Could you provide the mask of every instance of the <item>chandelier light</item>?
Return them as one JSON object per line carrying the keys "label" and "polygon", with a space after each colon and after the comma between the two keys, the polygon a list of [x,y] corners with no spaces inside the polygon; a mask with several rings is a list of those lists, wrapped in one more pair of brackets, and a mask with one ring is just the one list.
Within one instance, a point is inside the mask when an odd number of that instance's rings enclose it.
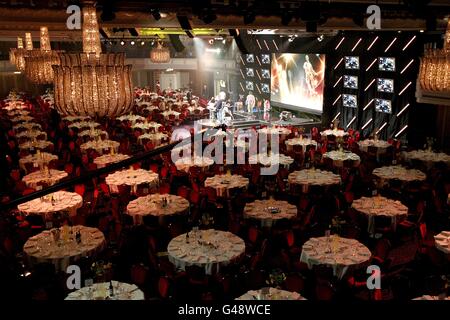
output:
{"label": "chandelier light", "polygon": [[29,51],[25,59],[25,73],[28,79],[33,82],[39,84],[48,84],[53,82],[54,75],[52,65],[58,65],[60,60],[58,55],[64,51],[57,51],[51,50],[49,35],[47,27],[40,27],[40,49],[33,50]]}
{"label": "chandelier light", "polygon": [[445,36],[443,49],[438,49],[430,44],[426,44],[424,55],[421,59],[419,74],[419,80],[421,89],[425,91],[450,92],[450,17],[449,19]]}
{"label": "chandelier light", "polygon": [[23,39],[20,37],[18,37],[17,40],[17,48],[11,48],[9,54],[9,60],[11,64],[16,65],[17,65],[17,57],[19,53],[17,53],[21,50],[24,50],[23,43]]}
{"label": "chandelier light", "polygon": [[54,95],[55,105],[59,113],[66,115],[79,115],[95,117],[115,117],[129,112],[132,106],[133,90],[131,79],[131,65],[125,65],[125,53],[109,53],[105,54],[101,52],[100,38],[95,7],[89,6],[83,8],[83,53],[60,53],[60,65],[53,65],[54,77]]}
{"label": "chandelier light", "polygon": [[150,58],[153,63],[166,63],[170,62],[170,50],[167,48],[163,47],[161,43],[158,42],[157,47],[152,49],[150,53]]}
{"label": "chandelier light", "polygon": [[18,70],[20,71],[24,71],[25,69],[25,58],[30,50],[33,50],[33,45],[31,35],[31,33],[26,33],[25,36],[26,37],[25,42],[25,48],[23,48],[23,42],[22,38],[18,37],[17,48],[10,49],[10,62],[15,65]]}

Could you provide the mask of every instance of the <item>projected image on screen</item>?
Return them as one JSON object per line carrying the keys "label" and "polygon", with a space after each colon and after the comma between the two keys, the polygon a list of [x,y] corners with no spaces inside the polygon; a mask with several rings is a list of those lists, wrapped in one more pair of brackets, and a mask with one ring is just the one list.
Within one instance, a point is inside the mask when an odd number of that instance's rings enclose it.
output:
{"label": "projected image on screen", "polygon": [[344,60],[345,62],[345,69],[358,70],[359,70],[359,57],[357,56],[345,56]]}
{"label": "projected image on screen", "polygon": [[264,64],[270,64],[270,55],[268,54],[261,54],[261,63]]}
{"label": "projected image on screen", "polygon": [[353,108],[357,108],[357,96],[355,95],[347,94],[343,94],[342,96],[343,102],[343,106],[346,107]]}
{"label": "projected image on screen", "polygon": [[265,79],[269,79],[270,77],[270,70],[268,69],[261,69],[261,77]]}
{"label": "projected image on screen", "polygon": [[394,91],[394,81],[393,79],[377,78],[377,90],[378,92],[382,92],[393,93]]}
{"label": "projected image on screen", "polygon": [[254,85],[252,81],[246,81],[246,90],[254,90]]}
{"label": "projected image on screen", "polygon": [[380,71],[395,71],[395,58],[391,57],[379,57],[378,62],[378,67]]}
{"label": "projected image on screen", "polygon": [[392,113],[392,109],[391,102],[390,100],[380,99],[375,99],[375,110],[376,112],[387,113]]}
{"label": "projected image on screen", "polygon": [[252,68],[246,68],[246,76],[249,77],[254,77],[254,69]]}
{"label": "projected image on screen", "polygon": [[269,84],[267,84],[263,83],[262,85],[261,83],[261,91],[265,93],[270,93],[270,89]]}
{"label": "projected image on screen", "polygon": [[254,63],[254,55],[252,54],[247,54],[246,57],[246,62],[249,63]]}
{"label": "projected image on screen", "polygon": [[271,62],[271,99],[273,103],[277,103],[283,106],[292,106],[318,113],[322,113],[323,101],[325,63],[325,55],[321,54],[297,54],[286,53],[282,54],[273,54]]}
{"label": "projected image on screen", "polygon": [[358,77],[356,76],[344,75],[343,77],[344,85],[343,83],[344,88],[354,89],[358,89]]}

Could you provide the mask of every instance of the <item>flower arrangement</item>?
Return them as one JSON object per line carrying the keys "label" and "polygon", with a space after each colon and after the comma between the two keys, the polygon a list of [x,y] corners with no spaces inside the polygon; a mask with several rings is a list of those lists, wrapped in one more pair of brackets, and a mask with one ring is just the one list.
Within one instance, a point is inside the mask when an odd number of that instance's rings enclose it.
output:
{"label": "flower arrangement", "polygon": [[334,217],[332,218],[331,229],[334,234],[340,235],[342,231],[343,226],[346,224],[346,221],[338,217]]}
{"label": "flower arrangement", "polygon": [[276,269],[272,271],[273,272],[269,275],[269,279],[265,281],[267,282],[265,283],[273,287],[279,287],[283,284],[286,279],[286,275],[280,269]]}
{"label": "flower arrangement", "polygon": [[95,277],[102,277],[106,274],[112,270],[112,264],[110,263],[106,263],[102,260],[101,260],[94,262],[91,266],[91,270],[93,273]]}

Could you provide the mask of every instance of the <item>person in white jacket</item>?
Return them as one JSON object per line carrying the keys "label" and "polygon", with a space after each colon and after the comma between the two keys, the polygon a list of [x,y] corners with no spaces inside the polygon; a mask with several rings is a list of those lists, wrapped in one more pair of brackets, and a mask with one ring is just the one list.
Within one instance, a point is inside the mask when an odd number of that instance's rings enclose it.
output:
{"label": "person in white jacket", "polygon": [[255,96],[253,95],[252,91],[250,91],[246,98],[246,102],[247,108],[248,113],[252,113],[255,106],[256,102]]}

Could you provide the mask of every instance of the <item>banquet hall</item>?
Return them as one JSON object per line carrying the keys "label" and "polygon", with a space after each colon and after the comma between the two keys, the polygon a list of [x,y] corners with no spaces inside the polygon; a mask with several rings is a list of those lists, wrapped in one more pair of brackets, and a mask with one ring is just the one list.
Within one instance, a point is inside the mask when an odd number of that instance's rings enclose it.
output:
{"label": "banquet hall", "polygon": [[109,300],[210,303],[273,303],[278,300],[337,301],[375,301],[450,300],[450,3],[446,0],[409,1],[319,0],[263,1],[138,1],[61,1],[5,1],[0,2],[0,278],[2,299],[24,301]]}

